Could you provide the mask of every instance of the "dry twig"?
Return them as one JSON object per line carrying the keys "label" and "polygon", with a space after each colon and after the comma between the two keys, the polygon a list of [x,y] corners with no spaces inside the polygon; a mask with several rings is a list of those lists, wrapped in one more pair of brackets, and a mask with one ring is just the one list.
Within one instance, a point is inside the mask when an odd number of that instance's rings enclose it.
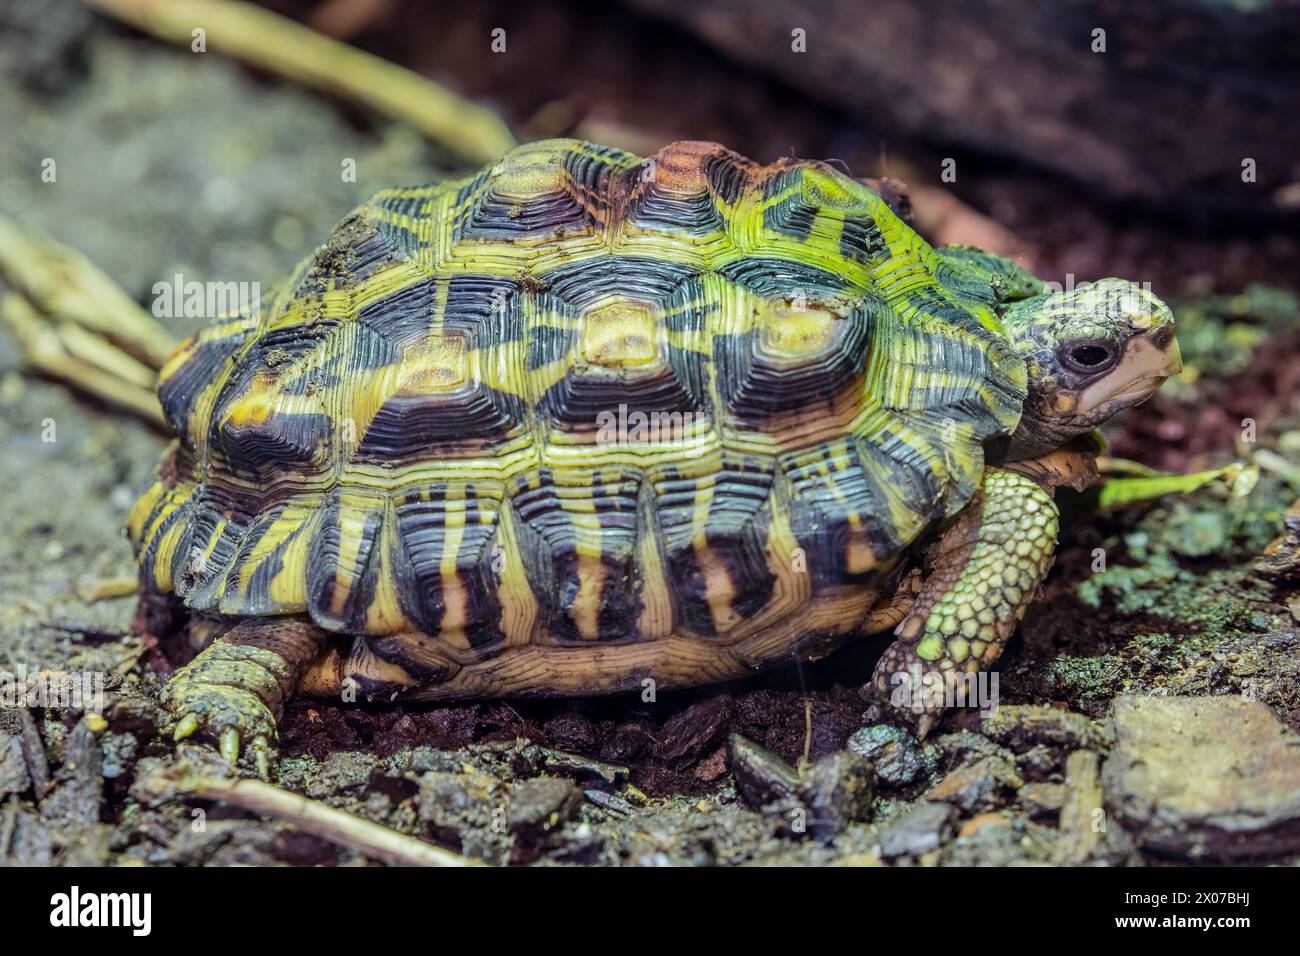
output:
{"label": "dry twig", "polygon": [[226,802],[253,812],[282,819],[313,835],[353,849],[367,856],[393,865],[455,867],[478,866],[479,862],[329,806],[325,804],[254,779],[231,779],[197,776],[182,778],[177,785],[176,793]]}

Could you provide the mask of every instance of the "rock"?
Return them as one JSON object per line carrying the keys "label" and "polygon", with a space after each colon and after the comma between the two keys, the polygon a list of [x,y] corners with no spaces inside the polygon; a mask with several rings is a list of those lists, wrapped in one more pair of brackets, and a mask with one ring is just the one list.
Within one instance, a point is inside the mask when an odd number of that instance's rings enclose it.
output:
{"label": "rock", "polygon": [[379,760],[371,754],[358,751],[340,751],[329,755],[321,764],[318,774],[311,780],[306,782],[305,793],[314,799],[325,799],[336,793],[360,794],[366,788],[379,765]]}
{"label": "rock", "polygon": [[867,760],[849,749],[827,756],[818,761],[797,786],[796,794],[809,811],[808,832],[815,840],[830,841],[851,823],[870,820],[875,797],[876,774]]}
{"label": "rock", "polygon": [[1014,761],[1014,755],[1009,750],[983,735],[965,729],[957,732],[943,735],[935,740],[935,744],[940,752],[948,759],[947,767],[974,763],[979,759],[987,757],[996,757],[1010,762]]}
{"label": "rock", "polygon": [[821,758],[803,777],[776,754],[737,734],[732,734],[727,743],[728,764],[736,780],[737,790],[744,802],[754,808],[760,808],[783,821],[781,833],[798,838],[806,834],[823,841],[831,840],[851,823],[869,820],[874,802],[876,776],[870,762],[848,749]]}
{"label": "rock", "polygon": [[1300,582],[1300,500],[1296,500],[1288,509],[1283,518],[1283,533],[1269,544],[1253,565],[1259,575],[1278,585],[1292,585]]}
{"label": "rock", "polygon": [[1023,786],[1023,782],[1010,761],[1000,757],[993,756],[979,759],[975,763],[953,770],[926,794],[926,801],[947,803],[967,813],[981,813],[1006,805],[1011,794]]}
{"label": "rock", "polygon": [[12,864],[21,867],[36,867],[47,868],[53,866],[57,846],[54,836],[54,827],[35,814],[27,811],[21,807],[17,812],[15,825],[9,848],[5,852],[0,854],[0,860],[12,861]]}
{"label": "rock", "polygon": [[584,798],[589,802],[612,816],[625,817],[632,815],[635,811],[635,807],[626,799],[618,794],[595,788],[589,788],[582,791]]}
{"label": "rock", "polygon": [[494,807],[493,792],[496,788],[483,776],[436,772],[428,772],[421,776],[416,806],[420,820],[434,827],[455,829],[468,825],[485,826],[489,824]]}
{"label": "rock", "polygon": [[947,803],[921,803],[885,827],[880,834],[880,856],[891,859],[901,856],[919,856],[939,848],[952,832],[952,820],[955,811]]}
{"label": "rock", "polygon": [[1007,866],[1050,863],[1056,840],[1056,831],[1049,827],[1039,825],[998,812],[979,814],[963,824],[954,839],[943,846],[941,863],[945,866]]}
{"label": "rock", "polygon": [[582,793],[571,780],[552,777],[540,777],[518,783],[512,790],[509,828],[512,833],[540,834],[556,830],[573,817],[582,801]]}
{"label": "rock", "polygon": [[1022,778],[1028,781],[1047,782],[1053,779],[1063,768],[1063,761],[1059,750],[1038,743],[1015,757],[1015,765]]}
{"label": "rock", "polygon": [[608,789],[620,786],[628,780],[630,772],[628,767],[608,763],[578,754],[569,753],[537,745],[529,744],[523,748],[517,761],[516,772],[533,773],[544,771],[552,775],[568,777],[586,786],[596,786]]}
{"label": "rock", "polygon": [[1112,703],[1116,745],[1100,775],[1107,808],[1144,850],[1191,860],[1222,861],[1280,858],[1300,850],[1300,737],[1282,724],[1265,704],[1237,697],[1189,698],[1119,697]]}
{"label": "rock", "polygon": [[647,721],[630,721],[617,726],[601,740],[602,749],[601,758],[617,763],[628,763],[634,761],[642,755],[653,741],[655,728]]}
{"label": "rock", "polygon": [[889,787],[904,787],[915,782],[933,769],[933,763],[910,732],[890,724],[877,724],[857,730],[846,743],[849,749],[870,761],[880,782]]}
{"label": "rock", "polygon": [[569,709],[549,719],[543,726],[543,730],[551,744],[558,749],[583,753],[591,752],[597,745],[596,732],[590,720],[581,714]]}
{"label": "rock", "polygon": [[959,840],[975,838],[979,838],[991,828],[1012,828],[1012,821],[1001,813],[992,811],[979,814],[963,823],[956,835]]}
{"label": "rock", "polygon": [[21,743],[18,737],[0,733],[0,798],[15,793],[23,793],[32,785],[23,755]]}
{"label": "rock", "polygon": [[99,741],[85,721],[78,721],[67,740],[63,763],[56,774],[56,787],[40,802],[41,817],[59,827],[61,837],[73,843],[81,831],[92,828],[99,822],[104,783],[102,771],[102,754]]}
{"label": "rock", "polygon": [[415,803],[420,833],[446,845],[459,848],[463,854],[498,864],[506,862],[515,848],[508,831],[509,808],[506,783],[488,774],[477,771],[466,773],[425,772],[419,779],[419,788]]}
{"label": "rock", "polygon": [[695,703],[666,722],[661,729],[658,748],[660,758],[671,765],[682,767],[711,753],[723,740],[732,719],[732,702],[728,696],[719,696]]}
{"label": "rock", "polygon": [[1055,859],[1059,864],[1077,865],[1087,861],[1096,855],[1101,845],[1105,830],[1102,808],[1102,791],[1099,779],[1100,759],[1094,751],[1078,750],[1069,755],[1066,765],[1065,798],[1061,807],[1059,828],[1060,836]]}
{"label": "rock", "polygon": [[45,746],[30,710],[26,708],[18,708],[20,726],[18,737],[24,762],[28,772],[34,794],[38,800],[44,799],[50,788],[49,770]]}
{"label": "rock", "polygon": [[139,741],[133,733],[124,734],[107,734],[103,736],[101,748],[103,755],[103,775],[106,780],[128,778],[138,757],[139,749]]}
{"label": "rock", "polygon": [[746,804],[757,809],[793,796],[799,783],[798,772],[774,753],[738,734],[732,734],[727,741],[727,753],[728,765],[736,781],[737,791]]}
{"label": "rock", "polygon": [[1024,785],[1017,794],[1021,808],[1033,819],[1058,816],[1069,792],[1064,784],[1043,782],[1031,782]]}
{"label": "rock", "polygon": [[1034,705],[1002,705],[980,723],[980,732],[1017,753],[1024,753],[1038,743],[1072,750],[1083,748],[1104,750],[1109,748],[1112,738],[1107,728],[1094,722],[1084,715],[1051,707]]}
{"label": "rock", "polygon": [[441,773],[454,773],[460,766],[462,762],[454,752],[427,746],[418,746],[410,750],[405,768],[414,773],[436,772]]}

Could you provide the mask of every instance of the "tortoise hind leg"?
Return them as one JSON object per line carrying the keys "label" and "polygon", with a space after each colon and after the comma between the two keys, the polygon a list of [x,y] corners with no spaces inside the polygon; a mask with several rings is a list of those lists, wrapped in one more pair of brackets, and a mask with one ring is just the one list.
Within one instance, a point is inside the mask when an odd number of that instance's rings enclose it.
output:
{"label": "tortoise hind leg", "polygon": [[339,692],[344,702],[369,701],[391,701],[422,685],[442,683],[458,670],[458,666],[439,649],[436,640],[418,635],[411,634],[380,637],[357,636],[348,652],[340,655],[336,666],[339,677]]}
{"label": "tortoise hind leg", "polygon": [[174,738],[178,741],[200,730],[218,741],[222,755],[232,762],[238,758],[241,742],[252,741],[260,772],[264,770],[267,750],[277,736],[276,725],[306,669],[325,644],[328,635],[306,619],[262,618],[243,621],[213,642],[192,661],[174,674],[162,692],[162,705],[174,717]]}
{"label": "tortoise hind leg", "polygon": [[1050,492],[1026,476],[991,468],[985,475],[981,493],[942,535],[927,555],[929,571],[910,613],[897,628],[897,638],[878,662],[873,677],[874,686],[895,708],[916,714],[923,737],[950,705],[973,686],[968,677],[993,666],[1053,562],[1059,517]]}

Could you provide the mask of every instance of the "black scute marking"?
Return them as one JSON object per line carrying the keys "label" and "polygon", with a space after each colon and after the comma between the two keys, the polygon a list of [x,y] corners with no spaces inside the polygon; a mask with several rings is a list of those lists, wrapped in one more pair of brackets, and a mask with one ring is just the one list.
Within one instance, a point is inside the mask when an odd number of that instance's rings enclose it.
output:
{"label": "black scute marking", "polygon": [[711,188],[720,200],[730,206],[745,192],[753,165],[736,154],[728,152],[720,152],[705,160],[705,173]]}
{"label": "black scute marking", "polygon": [[493,177],[475,205],[457,239],[462,242],[485,241],[517,241],[533,238],[548,238],[557,234],[579,234],[591,232],[595,221],[572,193],[562,186],[542,193],[524,196],[506,193],[507,184],[502,177]]}
{"label": "black scute marking", "polygon": [[[446,487],[433,486],[422,496],[410,495],[395,507],[398,543],[393,563],[398,579],[399,600],[405,614],[424,634],[437,635],[441,630],[446,612],[446,600],[441,569],[447,542],[446,509]],[[500,515],[498,500],[481,501],[471,487],[465,492],[466,523],[455,561],[458,579],[465,587],[468,623],[465,636],[471,647],[484,647],[502,639],[500,606],[491,545]],[[486,524],[480,519],[489,512],[492,520]]]}
{"label": "black scute marking", "polygon": [[680,283],[664,303],[664,320],[666,328],[675,332],[701,331],[705,328],[709,317],[717,313],[721,307],[720,302],[707,300],[697,276]]}
{"label": "black scute marking", "polygon": [[[788,511],[791,528],[805,554],[814,589],[859,581],[874,573],[869,570],[858,575],[849,573],[847,561],[851,538],[865,539],[877,561],[888,560],[904,545],[891,522],[887,496],[879,481],[877,469],[888,466],[886,462],[872,462],[870,468],[864,468],[857,448],[850,450],[848,461],[837,469],[830,464],[829,455],[811,456],[806,452],[786,456],[783,460],[791,492]],[[854,529],[851,520],[855,515],[859,523],[858,530]],[[898,479],[906,481],[913,477],[905,472]],[[822,473],[822,467],[829,469],[829,474]],[[796,464],[796,459],[803,459],[803,464]]]}
{"label": "black scute marking", "polygon": [[475,341],[486,343],[517,341],[524,336],[525,330],[518,297],[520,293],[519,283],[515,280],[489,275],[464,274],[454,276],[448,281],[446,299],[440,314],[442,331],[468,334],[475,337]]}
{"label": "black scute marking", "polygon": [[717,270],[723,277],[764,298],[795,298],[801,293],[807,298],[815,298],[819,295],[834,295],[848,288],[847,280],[824,269],[787,259],[771,256],[751,256],[724,266]]}
{"label": "black scute marking", "polygon": [[357,314],[356,320],[363,329],[389,343],[393,353],[399,360],[402,348],[427,336],[432,326],[437,290],[436,280],[430,279],[413,283],[379,300],[368,303]]}
{"label": "black scute marking", "polygon": [[192,509],[191,501],[185,501],[174,509],[160,521],[151,538],[138,556],[141,569],[146,579],[145,583],[156,592],[161,592],[155,572],[158,561],[158,549],[167,532],[179,522],[185,522],[187,527]]}
{"label": "black scute marking", "polygon": [[[247,587],[243,594],[241,613],[249,616],[272,613],[274,609],[270,600],[270,588],[273,581],[284,569],[284,554],[303,532],[305,525],[300,525],[275,546],[271,553],[262,559],[249,578]],[[282,509],[278,508],[261,518],[258,524],[246,537],[236,561],[237,567],[246,562],[257,544],[280,516]],[[238,579],[233,579],[227,584],[226,595],[239,594]]]}
{"label": "black scute marking", "polygon": [[[631,199],[627,216],[630,223],[643,228],[692,236],[705,236],[725,231],[725,223],[708,189],[703,187],[691,191],[671,190],[653,180],[644,180],[639,182]],[[635,170],[628,175],[637,175]]]}
{"label": "black scute marking", "polygon": [[237,548],[246,530],[244,522],[233,517],[206,493],[199,495],[192,510],[192,521],[179,543],[173,559],[173,581],[181,585],[186,606],[198,610],[211,610],[219,601],[220,594],[216,586],[235,560]]}
{"label": "black scute marking", "polygon": [[808,238],[816,221],[818,210],[805,201],[801,190],[790,188],[798,185],[802,178],[802,169],[796,168],[779,173],[763,182],[763,198],[770,201],[787,190],[791,190],[791,194],[766,206],[763,212],[764,227],[768,230],[802,241]]}
{"label": "black scute marking", "polygon": [[243,473],[253,473],[267,480],[285,470],[311,474],[322,473],[326,468],[333,422],[325,413],[297,414],[280,411],[262,421],[240,426],[228,422],[219,429],[217,439],[233,469]]}
{"label": "black scute marking", "polygon": [[302,275],[295,292],[295,298],[315,296],[332,289],[352,287],[364,281],[381,268],[405,256],[392,235],[367,222],[363,211],[357,210],[339,222],[324,245],[319,248],[310,266]]}
{"label": "black scute marking", "polygon": [[562,264],[542,273],[548,293],[561,299],[576,312],[580,313],[604,298],[611,297],[657,302],[665,299],[682,283],[696,274],[698,270],[691,266],[643,256],[602,255]]}
{"label": "black scute marking", "polygon": [[526,368],[531,371],[558,361],[566,360],[573,348],[577,337],[577,330],[536,323],[528,330],[528,340],[526,352]]}
{"label": "black scute marking", "polygon": [[864,301],[847,316],[833,321],[832,338],[817,354],[795,360],[770,355],[760,348],[761,331],[750,331],[738,336],[716,336],[714,340],[714,358],[721,395],[734,420],[743,427],[762,428],[780,415],[807,412],[822,406],[829,412],[848,388],[857,388],[870,356],[870,344],[878,321],[879,307]]}
{"label": "black scute marking", "polygon": [[176,435],[187,435],[189,431],[189,420],[195,400],[208,387],[224,375],[226,367],[247,338],[246,334],[199,342],[185,362],[158,387],[158,398],[168,425]]}
{"label": "black scute marking", "polygon": [[412,494],[395,506],[397,541],[393,564],[398,581],[399,602],[405,615],[425,634],[438,634],[444,610],[440,569],[442,553],[445,542],[445,488],[436,485],[428,488],[422,496]]}
{"label": "black scute marking", "polygon": [[[636,434],[659,435],[656,441],[680,440],[690,419],[698,410],[697,405],[669,365],[661,365],[649,370],[629,374],[624,370],[592,369],[585,371],[574,369],[545,392],[539,405],[543,418],[571,432],[590,432],[617,423],[630,425],[618,440],[640,441]],[[647,430],[633,434],[635,427],[643,418]],[[682,363],[689,375],[691,370],[687,359],[683,358]]]}
{"label": "black scute marking", "polygon": [[[705,536],[711,556],[723,567],[734,591],[732,609],[742,616],[756,612],[770,600],[775,580],[766,564],[767,523],[762,514],[773,484],[773,463],[757,457],[729,455],[718,475],[705,524]],[[664,567],[677,622],[693,633],[708,636],[716,635],[716,627],[708,600],[706,575],[693,541],[698,482],[677,477],[670,471],[656,483],[654,505],[665,558]]]}
{"label": "black scute marking", "polygon": [[[374,202],[375,208],[388,215],[374,217],[376,226],[394,245],[397,255],[408,260],[415,260],[421,251],[418,236],[419,226],[429,218],[423,207],[429,201],[430,192],[413,195],[380,194]],[[411,224],[410,229],[395,224],[404,220]]]}
{"label": "black scute marking", "polygon": [[366,614],[375,592],[378,566],[374,551],[381,535],[383,512],[376,507],[367,513],[355,559],[359,570],[345,598],[340,612],[336,613],[333,609],[337,589],[343,585],[339,578],[340,532],[340,505],[337,496],[332,496],[325,503],[309,548],[307,574],[308,613],[318,626],[336,633],[363,633],[366,628]]}
{"label": "black scute marking", "polygon": [[479,442],[497,442],[512,436],[526,420],[526,409],[519,398],[477,382],[447,393],[425,392],[395,395],[386,400],[366,428],[352,460],[396,463],[408,460],[448,457]]}
{"label": "black scute marking", "polygon": [[[328,343],[341,324],[336,320],[318,322],[307,326],[299,325],[274,329],[259,336],[249,347],[222,386],[213,405],[212,427],[215,431],[216,424],[228,410],[231,402],[247,392],[257,378],[284,380],[294,373],[294,368],[299,362],[317,369],[327,357]],[[302,361],[309,356],[319,361]]]}
{"label": "black scute marking", "polygon": [[[534,489],[518,486],[512,498],[512,506],[520,519],[520,547],[528,580],[541,608],[543,624],[558,640],[588,643],[593,638],[583,636],[574,613],[582,585],[573,516],[564,510],[548,469],[543,469],[541,486]],[[596,613],[596,641],[635,641],[636,623],[642,607],[636,558],[638,477],[627,472],[616,481],[593,491],[597,516],[601,526],[601,563],[607,568]]]}
{"label": "black scute marking", "polygon": [[845,259],[863,264],[868,264],[888,259],[891,254],[877,223],[867,215],[848,215],[844,222],[839,245],[840,253]]}

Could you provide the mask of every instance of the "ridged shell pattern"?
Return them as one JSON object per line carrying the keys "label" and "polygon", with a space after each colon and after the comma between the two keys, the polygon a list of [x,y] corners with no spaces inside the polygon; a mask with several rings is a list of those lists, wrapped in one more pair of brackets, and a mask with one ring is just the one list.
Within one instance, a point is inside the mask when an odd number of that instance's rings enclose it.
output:
{"label": "ridged shell pattern", "polygon": [[158,395],[177,440],[130,518],[129,528],[148,586],[181,595],[188,607],[236,616],[306,614],[323,628],[372,640],[401,634],[407,667],[419,642],[480,658],[508,645],[651,641],[672,635],[726,642],[795,614],[822,594],[860,586],[889,571],[919,534],[968,502],[983,465],[983,444],[1014,429],[1024,395],[1024,367],[1006,346],[989,309],[938,282],[935,253],[868,188],[820,162],[786,159],[764,167],[710,143],[676,142],[648,160],[575,140],[524,145],[470,179],[381,192],[349,216],[258,313],[221,319],[183,345],[162,372]]}

